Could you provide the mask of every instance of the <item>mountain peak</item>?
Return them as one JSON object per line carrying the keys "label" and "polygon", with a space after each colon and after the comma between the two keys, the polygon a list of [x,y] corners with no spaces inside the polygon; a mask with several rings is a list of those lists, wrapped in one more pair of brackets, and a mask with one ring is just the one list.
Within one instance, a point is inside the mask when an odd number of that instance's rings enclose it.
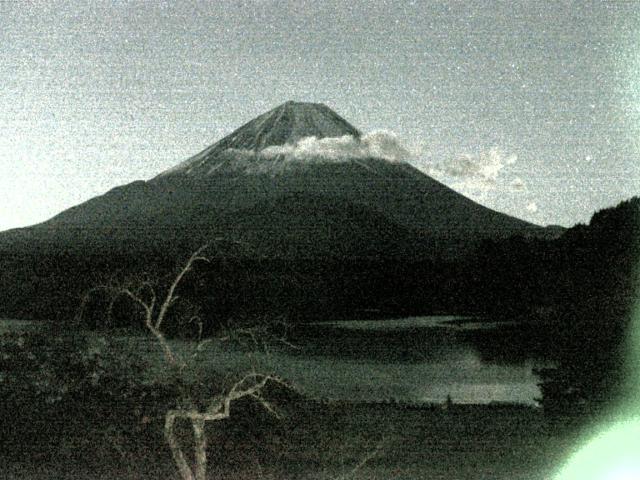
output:
{"label": "mountain peak", "polygon": [[193,172],[216,160],[219,155],[228,150],[233,150],[249,152],[257,152],[271,146],[277,146],[295,143],[304,138],[312,136],[318,138],[350,136],[360,139],[360,131],[326,105],[319,103],[298,102],[290,100],[253,119],[206,149],[165,173],[188,172]]}
{"label": "mountain peak", "polygon": [[248,122],[214,145],[224,149],[232,148],[245,150],[258,151],[270,146],[292,144],[303,138],[313,136],[318,138],[348,136],[360,137],[360,132],[326,105],[318,103],[288,101]]}

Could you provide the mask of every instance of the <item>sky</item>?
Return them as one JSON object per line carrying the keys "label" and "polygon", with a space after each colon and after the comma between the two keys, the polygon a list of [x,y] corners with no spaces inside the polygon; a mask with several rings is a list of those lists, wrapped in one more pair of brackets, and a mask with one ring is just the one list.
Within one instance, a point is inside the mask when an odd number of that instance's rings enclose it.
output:
{"label": "sky", "polygon": [[46,1],[0,1],[0,230],[33,224],[114,187],[140,179],[148,179],[188,158],[258,115],[288,100],[323,102],[363,132],[388,131],[411,153],[410,162],[430,175],[484,205],[539,224],[571,225],[588,221],[593,212],[640,193],[640,3],[633,1],[472,1],[465,2],[403,1],[226,1],[208,2]]}

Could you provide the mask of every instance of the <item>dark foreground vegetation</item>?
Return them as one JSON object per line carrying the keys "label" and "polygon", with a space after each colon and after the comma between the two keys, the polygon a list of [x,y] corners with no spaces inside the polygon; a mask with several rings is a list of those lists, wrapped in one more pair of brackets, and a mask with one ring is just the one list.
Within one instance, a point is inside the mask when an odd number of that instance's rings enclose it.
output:
{"label": "dark foreground vegetation", "polygon": [[[569,423],[550,419],[539,409],[513,405],[427,405],[326,403],[307,398],[276,384],[264,393],[279,414],[275,417],[248,398],[235,404],[230,419],[207,424],[209,478],[230,479],[268,478],[277,479],[330,479],[347,478],[380,479],[450,478],[463,479],[544,479],[559,466],[574,443],[576,430]],[[143,358],[117,358],[108,339],[96,342],[94,335],[56,333],[55,340],[47,332],[3,336],[0,391],[3,399],[0,410],[2,448],[0,465],[4,478],[55,479],[138,479],[179,478],[163,435],[164,413],[180,399],[180,385],[176,379],[150,383],[141,381],[146,364]],[[187,421],[178,425],[178,437],[188,445],[192,434]]]}
{"label": "dark foreground vegetation", "polygon": [[[617,206],[595,213],[589,225],[577,225],[555,239],[518,237],[482,242],[472,253],[463,257],[447,256],[438,258],[421,251],[344,257],[327,255],[319,258],[299,256],[286,259],[259,254],[246,245],[218,240],[212,242],[208,251],[211,261],[199,267],[193,278],[183,286],[182,296],[196,299],[211,319],[285,315],[292,321],[349,318],[382,318],[443,313],[513,316],[535,313],[549,315],[568,303],[579,307],[588,299],[594,302],[614,294],[617,300],[632,297],[631,272],[637,258],[640,198],[633,198]],[[168,236],[165,243],[155,247],[131,242],[107,247],[80,241],[68,246],[40,243],[0,247],[0,316],[7,318],[62,320],[75,316],[80,301],[89,287],[145,271],[157,278],[171,276],[176,266],[206,241],[194,244]]]}
{"label": "dark foreground vegetation", "polygon": [[[631,309],[638,287],[636,266],[640,253],[640,199],[636,198],[596,214],[588,226],[575,226],[557,240],[512,239],[485,244],[469,259],[411,262],[389,259],[342,261],[328,259],[289,262],[224,255],[214,256],[191,270],[174,295],[181,300],[168,311],[160,333],[199,339],[222,334],[230,325],[220,319],[235,318],[238,328],[253,332],[256,318],[277,318],[285,314],[290,321],[363,316],[391,316],[448,312],[470,313],[521,322],[504,328],[512,352],[520,350],[557,360],[557,368],[541,370],[542,409],[513,406],[414,406],[395,404],[326,404],[300,395],[283,382],[239,384],[246,397],[235,398],[229,419],[204,423],[209,478],[486,478],[525,479],[547,478],[573,445],[578,426],[604,411],[611,400],[626,394],[625,359]],[[39,318],[76,317],[77,324],[52,323],[39,331],[4,333],[0,353],[1,470],[10,478],[179,478],[166,441],[166,413],[174,408],[183,415],[212,415],[203,405],[212,398],[222,406],[225,371],[210,371],[206,377],[189,377],[188,370],[167,368],[167,375],[149,380],[147,358],[119,357],[107,330],[99,343],[85,328],[133,328],[162,340],[149,326],[163,318],[160,293],[175,279],[176,252],[169,250],[132,258],[122,254],[3,257],[2,264],[13,276],[2,276],[6,316]],[[182,416],[174,434],[188,448],[194,436],[186,416]],[[480,353],[488,357],[502,352],[487,339]],[[153,322],[141,322],[145,311]]]}
{"label": "dark foreground vegetation", "polygon": [[[183,286],[182,296],[195,299],[211,319],[285,315],[293,322],[301,320],[352,318],[382,318],[443,313],[490,315],[508,317],[534,314],[551,317],[564,306],[589,311],[594,303],[602,309],[628,304],[634,293],[632,275],[639,253],[640,198],[633,198],[616,206],[595,213],[588,225],[576,225],[558,238],[549,240],[521,237],[484,242],[470,255],[437,259],[418,251],[402,255],[306,258],[302,256],[286,259],[261,255],[238,243],[213,242],[208,251],[211,261],[199,267],[193,278]],[[0,316],[7,318],[61,320],[73,317],[86,290],[104,282],[146,272],[157,278],[171,276],[177,264],[202,245],[170,238],[156,248],[129,243],[106,248],[80,242],[62,249],[59,245],[25,244],[19,252],[8,246],[0,247]]]}

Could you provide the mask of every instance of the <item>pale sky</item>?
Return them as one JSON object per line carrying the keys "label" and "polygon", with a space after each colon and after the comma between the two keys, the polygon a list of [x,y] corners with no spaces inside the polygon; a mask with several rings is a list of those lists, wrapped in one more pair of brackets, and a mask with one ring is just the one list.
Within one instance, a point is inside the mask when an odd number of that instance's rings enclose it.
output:
{"label": "pale sky", "polygon": [[541,224],[557,223],[567,226],[588,220],[594,211],[640,193],[640,2],[538,1],[470,2],[330,1],[105,2],[95,1],[0,1],[0,230],[40,222],[71,206],[124,183],[149,178],[187,158],[259,114],[288,100],[323,102],[365,133],[382,129],[394,132],[413,155],[414,165],[486,206]]}

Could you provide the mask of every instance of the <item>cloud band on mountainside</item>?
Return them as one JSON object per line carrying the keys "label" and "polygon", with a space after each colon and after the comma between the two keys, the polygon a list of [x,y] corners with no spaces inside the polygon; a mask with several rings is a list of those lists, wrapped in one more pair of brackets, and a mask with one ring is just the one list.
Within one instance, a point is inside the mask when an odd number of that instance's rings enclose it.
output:
{"label": "cloud band on mountainside", "polygon": [[517,155],[508,153],[499,147],[495,146],[490,149],[471,154],[467,153],[448,158],[443,160],[426,163],[419,166],[423,171],[463,194],[477,201],[487,204],[493,203],[497,209],[505,211],[516,206],[520,209],[520,215],[525,211],[531,220],[541,219],[541,213],[525,181],[520,177],[514,175],[510,167],[516,163],[518,159]]}
{"label": "cloud band on mountainside", "polygon": [[290,144],[278,146],[271,146],[261,150],[260,154],[267,157],[282,155],[294,159],[324,158],[333,161],[342,161],[357,158],[379,158],[395,162],[411,161],[412,157],[409,151],[402,146],[397,136],[391,132],[385,131],[375,131],[365,135],[359,139],[349,135],[338,137],[317,138],[312,136],[303,138],[294,144]]}
{"label": "cloud band on mountainside", "polygon": [[[313,136],[303,138],[292,144],[270,146],[260,151],[259,155],[273,160],[282,155],[286,161],[304,161],[308,160],[332,162],[344,162],[356,159],[369,158],[378,158],[393,162],[406,162],[450,186],[461,193],[484,203],[493,196],[495,191],[511,192],[513,200],[519,204],[524,201],[521,208],[531,215],[539,212],[538,206],[529,195],[526,183],[522,178],[513,175],[509,167],[517,162],[517,155],[506,152],[497,146],[472,154],[466,153],[435,162],[420,162],[419,155],[413,153],[402,145],[397,135],[388,131],[375,131],[357,138],[350,135],[335,137],[318,138]],[[247,161],[247,168],[257,172],[272,168],[287,168],[286,164],[257,164]],[[234,150],[237,160],[245,157],[250,158],[255,152]]]}

